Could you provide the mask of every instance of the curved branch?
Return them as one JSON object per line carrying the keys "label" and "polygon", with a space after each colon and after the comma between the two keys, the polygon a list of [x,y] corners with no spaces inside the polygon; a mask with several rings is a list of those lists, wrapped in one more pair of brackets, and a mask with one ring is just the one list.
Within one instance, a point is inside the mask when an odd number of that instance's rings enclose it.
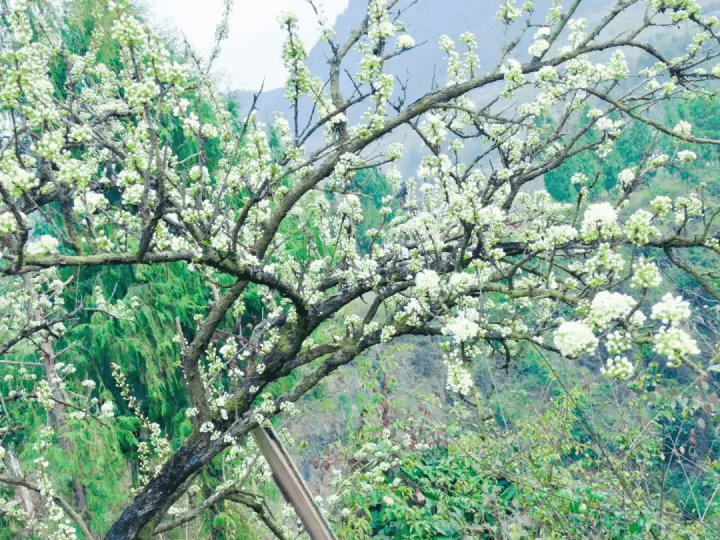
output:
{"label": "curved branch", "polygon": [[[92,534],[82,518],[63,498],[57,495],[53,495],[52,498],[55,503],[63,509],[63,510],[73,521],[80,529],[84,537],[89,540],[95,540],[96,537]],[[0,475],[0,482],[26,488],[41,494],[41,488],[38,486],[21,478]]]}
{"label": "curved branch", "polygon": [[0,357],[6,353],[15,345],[25,339],[42,330],[47,330],[48,332],[52,332],[52,327],[58,324],[63,323],[71,319],[73,319],[82,308],[78,308],[65,316],[48,321],[39,324],[22,330],[17,336],[0,345]]}
{"label": "curved branch", "polygon": [[673,253],[671,248],[665,248],[664,251],[670,261],[676,266],[691,276],[700,284],[702,288],[720,302],[720,291],[698,272],[688,265],[679,260]]}
{"label": "curved branch", "polygon": [[[200,255],[194,250],[179,250],[146,253],[134,252],[110,253],[100,253],[88,255],[66,255],[57,253],[44,255],[27,255],[25,261],[28,267],[50,268],[55,267],[102,266],[132,264],[149,264],[179,262],[192,262],[209,266],[243,280],[256,284],[266,286],[277,291],[292,302],[298,312],[301,316],[307,313],[307,308],[304,301],[294,290],[292,286],[276,276],[263,270],[260,266],[239,266],[213,252],[207,252]],[[28,271],[25,266],[16,272]]]}

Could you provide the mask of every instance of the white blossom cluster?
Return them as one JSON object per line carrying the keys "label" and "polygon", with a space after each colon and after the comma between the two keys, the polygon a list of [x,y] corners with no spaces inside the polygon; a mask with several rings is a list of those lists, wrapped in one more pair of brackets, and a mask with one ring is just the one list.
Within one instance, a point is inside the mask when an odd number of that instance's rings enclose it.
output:
{"label": "white blossom cluster", "polygon": [[635,181],[637,173],[633,168],[626,168],[619,173],[618,176],[621,186],[627,188],[631,187],[632,183]]}
{"label": "white blossom cluster", "polygon": [[415,280],[416,287],[418,291],[429,296],[433,296],[439,293],[440,289],[440,280],[438,274],[432,270],[423,270],[417,274]]}
{"label": "white blossom cluster", "polygon": [[668,357],[668,366],[677,367],[689,356],[700,352],[694,339],[684,330],[679,327],[680,323],[688,319],[691,314],[689,302],[685,301],[679,296],[674,296],[668,292],[660,301],[652,307],[651,318],[660,320],[663,324],[654,336],[655,343],[653,348],[657,353]]}
{"label": "white blossom cluster", "polygon": [[469,395],[474,387],[473,377],[470,371],[456,358],[446,358],[445,363],[448,371],[447,373],[446,388],[451,392],[456,392],[466,396]]}
{"label": "white blossom cluster", "polygon": [[676,213],[675,220],[676,224],[681,225],[691,218],[701,215],[703,210],[702,201],[693,195],[686,197],[677,197],[674,204]]}
{"label": "white blossom cluster", "polygon": [[607,240],[616,236],[619,232],[619,227],[617,223],[617,213],[610,203],[596,203],[588,206],[584,213],[581,228],[581,233],[584,240],[591,241],[600,238]]}
{"label": "white blossom cluster", "polygon": [[673,296],[672,293],[668,293],[663,296],[661,301],[652,306],[651,318],[659,320],[665,325],[675,325],[689,318],[691,314],[689,302],[683,300],[681,296]]}
{"label": "white blossom cluster", "polygon": [[449,334],[459,343],[467,341],[477,336],[480,330],[480,326],[476,322],[479,318],[479,314],[476,310],[470,309],[459,312],[457,316],[449,320],[443,327],[443,332]]}
{"label": "white blossom cluster", "polygon": [[576,357],[585,354],[593,354],[597,348],[598,340],[589,326],[581,322],[571,321],[564,321],[557,329],[554,334],[554,342],[556,346],[563,355],[569,357]]}
{"label": "white blossom cluster", "polygon": [[632,363],[628,359],[627,357],[616,356],[608,358],[605,366],[600,369],[601,372],[604,376],[624,380],[631,378],[634,373],[635,369]]}
{"label": "white blossom cluster", "polygon": [[688,335],[685,331],[675,326],[661,327],[654,337],[655,343],[652,349],[656,352],[667,357],[669,367],[679,367],[688,356],[698,354],[700,351],[695,340]]}
{"label": "white blossom cluster", "polygon": [[631,334],[628,332],[620,330],[616,330],[616,331],[609,333],[606,338],[606,347],[610,355],[617,355],[626,351],[628,351],[632,348]]}
{"label": "white blossom cluster", "polygon": [[643,209],[639,209],[630,216],[625,225],[625,234],[632,243],[637,246],[645,245],[660,235],[659,230],[651,224],[653,217],[651,213]]}
{"label": "white blossom cluster", "polygon": [[601,330],[606,329],[611,323],[627,316],[635,307],[638,303],[631,297],[621,293],[605,291],[599,291],[593,299],[590,308],[590,312],[587,318],[588,323],[596,329]]}
{"label": "white blossom cluster", "polygon": [[641,257],[633,266],[633,272],[631,286],[635,288],[654,288],[660,285],[662,279],[659,270],[655,264]]}

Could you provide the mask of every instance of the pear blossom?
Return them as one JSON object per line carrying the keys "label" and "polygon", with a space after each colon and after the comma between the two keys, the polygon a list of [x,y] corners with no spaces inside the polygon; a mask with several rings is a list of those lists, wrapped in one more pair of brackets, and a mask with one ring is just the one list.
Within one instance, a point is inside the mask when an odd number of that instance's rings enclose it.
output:
{"label": "pear blossom", "polygon": [[630,379],[634,373],[635,369],[632,363],[625,357],[617,356],[608,358],[605,366],[600,369],[600,372],[605,376],[611,378],[616,378],[622,380]]}
{"label": "pear blossom", "polygon": [[628,315],[637,304],[633,298],[627,295],[615,292],[601,291],[593,299],[590,307],[590,311],[587,321],[594,327],[598,329],[604,329],[608,327],[612,321],[623,318]]}
{"label": "pear blossom", "polygon": [[473,320],[478,318],[478,313],[473,310],[462,311],[457,317],[452,319],[445,325],[444,330],[453,336],[457,342],[464,342],[476,336],[480,329],[479,325]]}
{"label": "pear blossom", "polygon": [[686,138],[690,136],[692,128],[691,124],[687,121],[681,120],[675,125],[673,129],[673,133],[681,137]]}
{"label": "pear blossom", "polygon": [[449,391],[459,393],[463,395],[469,395],[474,384],[472,376],[468,369],[462,365],[458,360],[452,360],[445,363],[448,369],[446,386]]}
{"label": "pear blossom", "polygon": [[688,319],[691,314],[689,302],[683,300],[681,296],[675,296],[671,293],[668,293],[663,296],[661,301],[653,305],[651,317],[654,319],[658,319],[665,325],[674,325],[681,321]]}
{"label": "pear blossom", "polygon": [[59,241],[55,238],[49,235],[42,235],[29,243],[26,248],[26,253],[29,255],[43,255],[57,252],[59,245]]}
{"label": "pear blossom", "polygon": [[415,41],[410,35],[406,34],[400,34],[396,39],[396,47],[401,50],[405,49],[409,49],[415,46]]}
{"label": "pear blossom", "polygon": [[573,321],[566,321],[561,324],[554,333],[554,342],[556,346],[564,356],[571,357],[575,357],[584,354],[592,354],[595,350],[598,344],[598,340],[589,326],[581,322]]}
{"label": "pear blossom", "polygon": [[678,160],[682,162],[693,162],[696,158],[697,156],[695,152],[688,150],[680,150],[682,151],[678,151],[677,156]]}
{"label": "pear blossom", "polygon": [[585,211],[581,227],[581,233],[584,239],[589,240],[597,239],[599,236],[604,239],[612,238],[619,230],[617,223],[617,213],[610,203],[604,202],[589,205]]}
{"label": "pear blossom", "polygon": [[691,355],[699,354],[700,351],[695,340],[688,335],[685,331],[675,326],[661,327],[653,337],[654,343],[653,350],[657,353],[668,357],[668,367],[677,367]]}
{"label": "pear blossom", "polygon": [[439,290],[440,279],[436,272],[430,269],[419,272],[416,276],[415,281],[417,289],[421,292],[430,295],[436,294]]}

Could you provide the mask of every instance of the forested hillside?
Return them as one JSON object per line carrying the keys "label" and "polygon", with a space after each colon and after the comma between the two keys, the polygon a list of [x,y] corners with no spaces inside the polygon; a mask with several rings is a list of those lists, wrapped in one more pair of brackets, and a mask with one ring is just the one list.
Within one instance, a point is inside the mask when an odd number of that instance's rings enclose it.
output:
{"label": "forested hillside", "polygon": [[[209,65],[177,40],[162,41],[128,1],[70,0],[62,6],[38,0],[0,2],[0,539],[314,539],[313,511],[330,538],[499,539],[541,538],[700,539],[720,537],[720,270],[720,94],[720,25],[714,4],[683,0],[495,2],[487,13],[473,5],[377,0],[351,6],[311,56],[298,38],[297,19],[289,11],[279,15],[288,79],[281,106],[273,96],[222,96]],[[273,466],[257,433],[280,438],[315,501],[289,504],[282,481],[295,472]],[[223,43],[232,2],[227,3],[215,37]]]}

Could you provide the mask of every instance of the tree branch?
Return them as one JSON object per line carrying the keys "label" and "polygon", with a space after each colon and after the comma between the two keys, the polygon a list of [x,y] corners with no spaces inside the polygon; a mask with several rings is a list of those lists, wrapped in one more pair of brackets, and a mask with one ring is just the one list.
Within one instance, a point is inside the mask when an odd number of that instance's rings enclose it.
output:
{"label": "tree branch", "polygon": [[[55,503],[63,509],[63,510],[73,521],[80,529],[84,537],[89,540],[95,540],[96,537],[92,534],[82,518],[63,498],[57,495],[53,495],[52,498]],[[42,491],[40,487],[24,479],[12,477],[4,475],[0,475],[0,482],[2,482],[10,485],[14,485],[26,488],[41,494]]]}

